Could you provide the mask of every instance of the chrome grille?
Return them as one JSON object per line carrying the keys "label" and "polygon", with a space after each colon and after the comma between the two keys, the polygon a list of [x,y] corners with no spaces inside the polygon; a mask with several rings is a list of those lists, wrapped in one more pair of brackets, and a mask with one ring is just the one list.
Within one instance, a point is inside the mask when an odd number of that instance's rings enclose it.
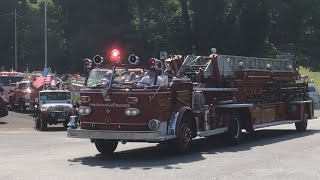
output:
{"label": "chrome grille", "polygon": [[62,112],[69,111],[69,107],[67,106],[53,106],[48,109],[48,110],[52,112]]}

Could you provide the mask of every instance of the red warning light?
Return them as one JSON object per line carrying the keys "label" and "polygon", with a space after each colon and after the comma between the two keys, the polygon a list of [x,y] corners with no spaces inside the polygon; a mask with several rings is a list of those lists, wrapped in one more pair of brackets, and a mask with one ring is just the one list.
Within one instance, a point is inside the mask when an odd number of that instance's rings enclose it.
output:
{"label": "red warning light", "polygon": [[149,60],[150,67],[151,66],[155,66],[156,62],[156,59],[152,58]]}
{"label": "red warning light", "polygon": [[116,58],[120,56],[120,54],[119,50],[115,49],[113,51],[112,49],[111,56],[114,58]]}

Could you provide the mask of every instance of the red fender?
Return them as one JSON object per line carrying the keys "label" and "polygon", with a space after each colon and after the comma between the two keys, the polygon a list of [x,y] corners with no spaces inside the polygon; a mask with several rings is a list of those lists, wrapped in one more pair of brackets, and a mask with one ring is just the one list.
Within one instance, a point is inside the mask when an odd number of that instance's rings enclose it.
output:
{"label": "red fender", "polygon": [[176,124],[175,131],[177,137],[178,137],[180,132],[180,128],[179,125],[182,120],[183,115],[187,112],[190,111],[192,114],[192,111],[190,107],[186,106],[184,107],[183,107],[177,112],[179,113]]}

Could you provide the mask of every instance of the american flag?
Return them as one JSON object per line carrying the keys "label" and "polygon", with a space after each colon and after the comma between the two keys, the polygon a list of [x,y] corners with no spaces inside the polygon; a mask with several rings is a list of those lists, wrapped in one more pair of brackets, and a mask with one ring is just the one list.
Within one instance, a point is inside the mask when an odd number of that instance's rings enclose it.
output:
{"label": "american flag", "polygon": [[36,80],[33,84],[34,87],[38,89],[39,88],[45,84],[46,83],[51,83],[51,74],[50,76],[51,69],[49,68],[45,68],[43,72]]}

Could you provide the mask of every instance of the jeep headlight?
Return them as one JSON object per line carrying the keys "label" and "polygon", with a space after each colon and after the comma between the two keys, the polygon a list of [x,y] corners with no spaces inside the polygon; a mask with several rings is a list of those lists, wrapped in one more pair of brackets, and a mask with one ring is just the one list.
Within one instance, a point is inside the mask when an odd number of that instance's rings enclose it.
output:
{"label": "jeep headlight", "polygon": [[140,114],[140,110],[136,108],[126,108],[125,110],[125,114],[128,116],[138,116],[136,115]]}
{"label": "jeep headlight", "polygon": [[80,106],[78,111],[80,115],[89,115],[91,112],[91,107],[87,106]]}
{"label": "jeep headlight", "polygon": [[51,106],[50,106],[46,109],[50,112],[53,111],[53,107]]}

